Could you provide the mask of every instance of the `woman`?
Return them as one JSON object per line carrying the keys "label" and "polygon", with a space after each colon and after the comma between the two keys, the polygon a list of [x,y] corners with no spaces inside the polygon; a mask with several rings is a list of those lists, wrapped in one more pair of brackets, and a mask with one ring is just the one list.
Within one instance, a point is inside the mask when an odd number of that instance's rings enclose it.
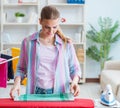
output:
{"label": "woman", "polygon": [[[20,93],[20,83],[26,74],[27,76],[27,84],[26,93],[29,94],[41,94],[62,93],[66,93],[73,92],[74,96],[77,96],[80,92],[78,83],[80,79],[81,73],[79,62],[78,62],[72,42],[69,42],[69,39],[65,37],[63,33],[61,32],[59,27],[60,15],[59,11],[54,7],[52,6],[44,6],[41,12],[41,17],[39,20],[39,22],[42,28],[40,31],[35,33],[28,37],[23,40],[21,48],[21,52],[18,65],[17,67],[17,71],[15,77],[15,82],[10,92],[10,96],[14,99],[14,94],[17,90],[18,96]],[[71,80],[71,84],[70,86],[70,82]]]}

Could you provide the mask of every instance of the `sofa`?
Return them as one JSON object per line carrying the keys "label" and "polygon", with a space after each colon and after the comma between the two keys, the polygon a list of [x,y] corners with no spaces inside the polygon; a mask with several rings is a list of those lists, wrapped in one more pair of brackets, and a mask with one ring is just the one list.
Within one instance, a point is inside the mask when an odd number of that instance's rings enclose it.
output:
{"label": "sofa", "polygon": [[115,96],[118,100],[119,102],[120,100],[120,61],[114,60],[109,60],[111,61],[106,61],[104,65],[104,68],[101,73],[100,77],[100,81],[101,89],[104,90],[104,89],[108,83],[109,84],[110,84],[112,88],[113,92]]}

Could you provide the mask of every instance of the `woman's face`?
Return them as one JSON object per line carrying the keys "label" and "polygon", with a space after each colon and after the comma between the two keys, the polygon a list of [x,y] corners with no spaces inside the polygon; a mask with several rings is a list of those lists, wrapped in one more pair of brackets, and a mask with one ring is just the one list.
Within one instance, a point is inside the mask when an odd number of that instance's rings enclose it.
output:
{"label": "woman's face", "polygon": [[59,18],[57,19],[48,19],[50,20],[46,19],[40,20],[40,23],[42,27],[42,33],[45,37],[49,37],[52,36],[52,38],[58,29],[59,25]]}

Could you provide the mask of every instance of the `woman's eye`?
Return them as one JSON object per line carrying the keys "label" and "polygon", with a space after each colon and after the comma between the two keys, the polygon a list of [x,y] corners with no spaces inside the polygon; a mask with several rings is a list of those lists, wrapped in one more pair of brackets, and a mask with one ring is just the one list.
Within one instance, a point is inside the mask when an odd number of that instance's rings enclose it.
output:
{"label": "woman's eye", "polygon": [[56,26],[52,28],[56,29],[58,27]]}
{"label": "woman's eye", "polygon": [[44,27],[47,29],[49,29],[49,27],[47,26]]}
{"label": "woman's eye", "polygon": [[55,29],[58,27],[56,26],[53,27],[45,26],[46,29],[53,29],[51,28]]}

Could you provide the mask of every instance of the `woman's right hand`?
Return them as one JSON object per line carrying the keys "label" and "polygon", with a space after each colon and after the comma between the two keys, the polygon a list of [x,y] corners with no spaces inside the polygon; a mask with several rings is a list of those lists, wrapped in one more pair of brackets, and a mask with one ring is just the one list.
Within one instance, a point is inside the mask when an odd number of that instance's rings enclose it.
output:
{"label": "woman's right hand", "polygon": [[16,77],[18,78],[15,78],[15,82],[13,87],[11,88],[10,92],[10,96],[13,100],[15,95],[17,92],[18,97],[20,94],[20,77]]}

